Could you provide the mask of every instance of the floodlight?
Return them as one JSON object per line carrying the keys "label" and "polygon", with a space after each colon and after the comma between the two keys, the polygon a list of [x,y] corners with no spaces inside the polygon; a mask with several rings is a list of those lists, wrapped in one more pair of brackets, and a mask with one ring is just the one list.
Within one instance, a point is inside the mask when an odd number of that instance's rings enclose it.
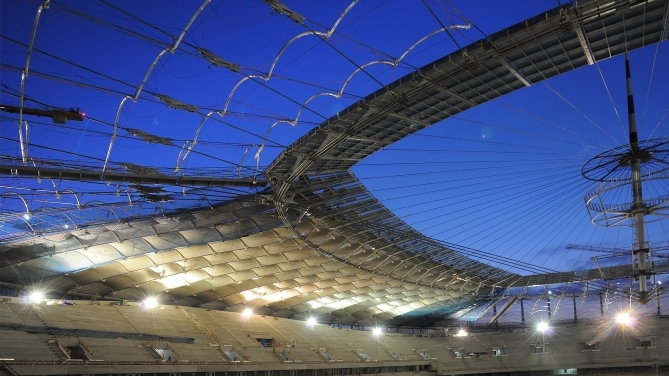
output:
{"label": "floodlight", "polygon": [[153,296],[149,297],[147,297],[143,302],[143,307],[147,309],[152,309],[158,306],[159,304],[158,298]]}
{"label": "floodlight", "polygon": [[379,327],[375,327],[374,329],[373,327],[372,334],[375,336],[380,336],[382,333],[382,328]]}
{"label": "floodlight", "polygon": [[45,295],[43,291],[37,290],[33,290],[28,296],[28,301],[31,303],[35,304],[39,303],[45,299]]}
{"label": "floodlight", "polygon": [[543,333],[547,332],[550,328],[550,327],[549,323],[545,321],[542,321],[538,323],[536,327],[537,331]]}
{"label": "floodlight", "polygon": [[615,315],[615,317],[616,323],[622,326],[630,326],[632,325],[634,320],[630,312],[626,311],[622,311]]}
{"label": "floodlight", "polygon": [[307,319],[307,324],[310,326],[314,326],[317,322],[316,318],[312,316]]}
{"label": "floodlight", "polygon": [[253,310],[250,308],[245,308],[242,313],[242,316],[246,318],[248,318],[253,315]]}
{"label": "floodlight", "polygon": [[461,329],[460,328],[456,334],[457,337],[464,337],[468,335],[468,333],[466,329],[462,328]]}

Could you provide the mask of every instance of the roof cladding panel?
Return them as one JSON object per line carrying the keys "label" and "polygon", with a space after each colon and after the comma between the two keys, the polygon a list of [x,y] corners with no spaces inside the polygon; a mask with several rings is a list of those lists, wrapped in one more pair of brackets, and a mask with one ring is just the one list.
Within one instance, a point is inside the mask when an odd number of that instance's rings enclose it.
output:
{"label": "roof cladding panel", "polygon": [[154,251],[160,251],[174,249],[175,247],[186,246],[188,245],[187,241],[181,236],[179,232],[176,231],[172,233],[165,233],[157,235],[148,236],[144,238],[152,247]]}
{"label": "roof cladding panel", "polygon": [[128,271],[151,268],[157,265],[149,256],[143,255],[144,256],[139,256],[128,259],[117,260],[116,262],[124,266]]}
{"label": "roof cladding panel", "polygon": [[201,242],[194,243],[197,244],[192,246],[186,247],[182,247],[175,249],[180,253],[186,258],[190,259],[193,258],[213,254],[213,250],[206,241]]}
{"label": "roof cladding panel", "polygon": [[168,250],[170,251],[152,252],[145,255],[155,262],[156,265],[163,264],[176,262],[184,259],[183,255],[181,255],[178,251],[174,250]]}

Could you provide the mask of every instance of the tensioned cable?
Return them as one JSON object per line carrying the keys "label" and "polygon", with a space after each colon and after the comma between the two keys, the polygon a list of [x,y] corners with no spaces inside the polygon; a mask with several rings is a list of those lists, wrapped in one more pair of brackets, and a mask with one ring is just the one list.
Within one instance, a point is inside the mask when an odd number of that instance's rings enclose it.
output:
{"label": "tensioned cable", "polygon": [[[544,81],[541,83],[561,99],[580,115],[596,128],[616,143],[619,143],[608,132],[595,122],[580,109],[567,100],[567,99]],[[463,15],[462,12],[458,11],[460,13],[460,17],[466,20],[482,35],[486,38],[490,37],[473,22]],[[451,4],[452,7],[457,10],[457,8]],[[502,54],[498,51],[501,56],[505,56]],[[491,46],[496,49],[495,45]]]}
{"label": "tensioned cable", "polygon": [[[52,76],[51,75],[33,70],[33,75],[42,76],[48,79],[52,78],[61,81],[77,86],[84,86],[120,95],[126,95],[127,93],[116,91],[98,86],[77,81],[73,81],[68,79]],[[285,148],[286,146],[274,141],[268,139],[254,133],[241,128],[231,123],[225,121],[221,119],[216,119],[221,123],[226,126],[230,127],[272,143],[272,144],[265,146],[270,148],[274,147]],[[266,115],[237,113],[233,112],[229,115],[243,117],[256,117],[268,119],[277,119],[277,117],[270,117]],[[55,106],[51,106],[37,100],[27,97],[26,98],[35,103],[51,108],[58,108]],[[164,105],[164,102],[150,98],[143,98],[148,102]],[[89,118],[106,125],[113,125],[113,124],[86,116]],[[8,68],[15,69],[15,67],[0,63],[0,68]],[[16,94],[8,91],[0,90],[1,92],[15,96],[19,96]],[[208,141],[201,141],[204,143],[212,143]],[[172,139],[175,141],[181,141],[177,139]],[[127,128],[121,127],[122,129],[127,130]]]}
{"label": "tensioned cable", "polygon": [[[536,144],[528,144],[504,142],[500,141],[495,141],[488,139],[482,139],[480,138],[476,139],[443,135],[424,133],[425,132],[415,133],[414,137],[419,137],[448,140],[460,142],[465,141],[463,142],[475,143],[483,145],[506,146],[516,147],[521,146],[528,149],[548,150],[557,151],[571,151],[570,149],[556,148],[557,147],[540,146]],[[547,139],[553,141],[556,139],[545,137]],[[486,125],[494,125],[485,121]],[[575,147],[579,145],[574,143]],[[393,148],[389,147],[384,150]]]}
{"label": "tensioned cable", "polygon": [[[418,166],[441,165],[457,164],[461,165],[466,162],[460,160],[454,160],[450,161],[431,161],[409,162],[360,162],[355,165],[366,166]],[[518,163],[534,164],[535,163],[560,163],[564,161],[557,161],[554,159],[532,159],[530,163],[518,160]],[[466,163],[470,163],[471,163],[473,169],[474,164],[481,163],[499,163],[499,159],[477,159],[473,160],[467,160]],[[523,164],[519,164],[518,166],[525,165]]]}
{"label": "tensioned cable", "polygon": [[[430,245],[433,241],[443,246],[447,249],[453,250],[468,257],[472,257],[500,263],[501,264],[513,267],[517,269],[539,274],[548,273],[560,273],[556,270],[536,265],[522,261],[500,256],[493,254],[447,242],[437,239],[426,237],[420,237],[415,239],[420,242],[426,242]],[[393,228],[389,228],[382,225],[367,222],[365,225],[388,233],[403,233],[403,231]],[[578,284],[587,283],[591,285],[607,287],[607,283],[596,281],[582,282],[569,282],[572,284]],[[445,266],[448,266],[448,261],[445,261]]]}
{"label": "tensioned cable", "polygon": [[[298,104],[301,108],[305,108],[311,112],[312,112],[324,119],[326,119],[326,117],[312,110],[296,100],[261,82],[261,85],[287,99],[292,102]],[[79,11],[74,10],[66,6],[64,8],[74,13],[75,15],[82,16],[87,19],[92,20],[96,23],[101,20],[93,16],[89,17],[88,18],[86,13]],[[127,32],[127,29],[120,27],[113,27],[126,32]],[[102,24],[117,26],[111,23],[106,22],[102,22]],[[265,140],[264,136],[253,135],[259,138]],[[128,33],[129,35],[134,36],[140,35],[135,33]],[[210,116],[206,116],[205,119],[211,118]],[[247,78],[251,78],[251,76],[246,75]],[[160,46],[162,44],[156,43]],[[243,131],[245,130],[239,129],[237,129]],[[180,43],[181,39],[178,40]],[[190,153],[190,147],[189,150]]]}
{"label": "tensioned cable", "polygon": [[319,37],[323,43],[327,45],[331,48],[346,60],[355,66],[357,70],[363,72],[367,76],[373,81],[381,87],[387,86],[384,84],[370,73],[362,66],[357,63],[351,58],[331,43],[330,43],[328,39],[324,37],[309,27],[308,28],[305,24],[305,28],[315,35]]}
{"label": "tensioned cable", "polygon": [[[466,207],[460,210],[467,211],[465,215],[458,218],[470,217],[480,211],[487,210],[497,205],[514,205],[508,200],[519,195],[524,195],[525,200],[529,202],[528,198],[531,198],[530,193],[541,195],[546,194],[542,191],[538,192],[537,187],[527,185],[525,190],[515,191],[510,191],[508,194],[501,196],[497,188],[504,188],[504,186],[500,187],[493,187],[477,191],[464,193],[465,196],[476,195],[487,192],[488,193],[479,197],[494,196],[490,199],[485,201],[481,200],[477,203]],[[543,177],[537,178],[529,182],[545,183],[542,187],[550,187],[557,190],[555,182],[560,181],[565,181],[559,175],[548,181]],[[425,231],[442,225],[448,221],[446,219],[442,222],[432,222],[432,225],[422,230]],[[429,208],[429,211],[444,209],[454,205],[450,202],[442,206]],[[439,235],[456,228],[452,227],[431,235],[434,236]],[[458,227],[462,227],[468,223],[464,223],[460,222],[453,225]],[[511,182],[506,186],[516,186],[518,182]],[[482,207],[478,210],[473,211],[471,210],[477,207]],[[457,196],[450,196],[449,199],[457,198]],[[478,216],[471,221],[479,220]],[[567,183],[570,187],[572,182]],[[494,205],[490,204],[496,202],[498,203]],[[437,218],[443,217],[439,215]]]}
{"label": "tensioned cable", "polygon": [[[500,264],[508,266],[514,266],[521,270],[532,272],[552,272],[552,270],[538,266],[532,265],[526,262],[515,260],[494,254],[458,245],[453,244],[440,240],[423,236],[419,236],[413,240],[429,245],[438,244],[449,250],[455,251],[465,256],[483,260],[497,262]],[[366,222],[365,227],[374,230],[379,230],[384,233],[393,234],[402,234],[406,231],[388,227],[381,224]],[[452,267],[447,260],[444,266]],[[421,253],[418,255],[425,255],[425,253]],[[440,257],[435,257],[437,261]],[[485,264],[483,266],[489,266]]]}
{"label": "tensioned cable", "polygon": [[[66,150],[47,146],[34,144],[33,146],[37,148],[54,151],[65,154],[84,158],[98,161],[102,161],[102,159],[93,156],[87,155],[82,154]],[[16,143],[19,141],[17,140],[12,138],[1,136],[0,135],[0,139],[11,141]]]}
{"label": "tensioned cable", "polygon": [[[452,200],[456,200],[459,196],[463,197],[474,196],[478,198],[492,196],[490,200],[485,201],[477,200],[474,204],[470,204],[461,210],[469,210],[464,217],[474,214],[471,210],[476,207],[482,206],[482,210],[489,209],[491,202],[498,202],[516,207],[518,206],[507,200],[522,194],[536,193],[537,188],[551,188],[561,194],[562,189],[558,190],[557,186],[547,184],[560,181],[564,181],[564,175],[553,175],[552,180],[548,180],[549,176],[541,176],[531,180],[524,180],[513,181],[501,186],[495,186],[488,188],[472,191],[453,196],[449,195],[447,204],[437,207],[432,207],[427,210],[432,211],[451,207],[455,204]],[[514,191],[506,189],[509,193],[500,197],[500,189],[517,186],[519,181],[522,181],[525,190]],[[536,187],[529,183],[547,183],[542,186]],[[473,186],[478,186],[483,184],[478,183],[469,185]],[[546,190],[542,190],[539,194],[545,194]],[[524,196],[525,201],[527,201],[528,196]],[[567,184],[573,184],[570,180]],[[436,224],[431,227],[438,226]],[[462,190],[462,187],[457,188]]]}
{"label": "tensioned cable", "polygon": [[[53,58],[89,72],[114,81],[115,82],[120,83],[132,89],[133,85],[91,69],[65,59],[60,58],[37,49],[33,51],[39,52]],[[255,133],[234,125],[221,119],[213,117],[215,121],[242,132],[246,133],[264,141],[270,142],[276,146],[285,147],[285,146],[264,136]],[[90,84],[86,83],[85,85],[92,87],[99,88],[121,95],[125,94],[124,93]],[[164,101],[142,97],[142,99],[158,104],[165,105]],[[3,35],[0,35],[0,37],[21,45],[23,44]],[[143,90],[146,92],[157,98],[159,94],[147,90]],[[71,81],[80,86],[82,83],[63,78],[58,78],[64,81]],[[51,75],[44,73],[39,73],[50,77]],[[5,64],[2,65],[6,67],[12,67]],[[205,116],[202,113],[197,113],[201,116]]]}
{"label": "tensioned cable", "polygon": [[[441,176],[447,173],[452,173],[467,172],[471,170],[468,168],[459,168],[461,169],[437,170],[433,170],[420,172],[411,172],[394,174],[394,173],[383,175],[376,175],[370,176],[366,175],[361,179],[366,181],[370,180],[385,179],[389,179],[408,176],[423,176],[436,175]],[[526,173],[555,171],[555,168],[546,167],[534,170],[517,171],[516,174],[526,174]],[[477,168],[477,170],[490,170],[493,172],[499,172],[499,166],[490,166],[488,167]],[[505,176],[507,174],[496,174],[494,175],[486,175],[481,177]],[[467,180],[471,178],[462,177],[458,180]],[[562,166],[561,168],[569,169],[569,167]],[[406,198],[411,196],[402,196]],[[415,171],[415,169],[411,170]]]}
{"label": "tensioned cable", "polygon": [[[522,173],[512,175],[506,180],[493,175],[477,176],[470,178],[454,178],[445,180],[438,184],[428,181],[402,188],[392,189],[386,189],[379,192],[375,189],[370,190],[377,196],[381,196],[380,200],[385,203],[402,217],[407,218],[417,215],[423,216],[422,208],[428,206],[427,212],[435,212],[435,219],[442,219],[450,213],[462,212],[458,219],[474,215],[477,207],[490,211],[489,206],[492,202],[503,200],[502,204],[517,211],[526,206],[529,212],[533,212],[532,205],[522,194],[528,194],[539,192],[543,194],[553,191],[559,191],[558,186],[536,186],[542,182],[551,181],[557,183],[565,181],[571,184],[585,183],[580,179],[569,178],[570,174],[563,166],[526,178]],[[563,188],[566,192],[574,191],[581,193],[577,186],[569,189]],[[435,227],[440,222],[432,222]],[[455,221],[454,224],[458,224],[462,221]]]}
{"label": "tensioned cable", "polygon": [[[497,150],[493,149],[491,150],[483,148],[479,149],[436,149],[408,148],[392,147],[388,147],[383,150],[389,152],[416,153],[457,153],[470,154],[468,153],[485,154],[493,153],[496,155],[527,155],[527,152],[520,150]],[[564,150],[557,150],[553,149],[549,150],[544,148],[542,149],[547,151],[535,151],[534,154],[541,156],[560,155],[564,154]],[[520,143],[518,146],[523,146]]]}
{"label": "tensioned cable", "polygon": [[[142,34],[134,32],[110,22],[105,21],[81,11],[56,3],[74,14],[97,23],[103,24],[119,30],[133,37],[146,40],[153,43],[157,46],[163,48],[168,48],[172,45],[153,39],[147,38]],[[303,107],[302,103],[286,95],[271,87],[264,85],[262,82],[256,81],[260,84],[289,100]],[[174,39],[173,35],[163,30],[152,24],[152,28],[159,31],[170,38]],[[151,24],[146,21],[142,20],[135,15],[131,15],[132,18],[146,25]],[[307,108],[306,109],[325,120],[328,118],[311,109]],[[195,49],[198,47],[184,40],[183,44]],[[124,14],[131,16],[129,13],[124,11]],[[242,73],[244,75],[248,78],[251,77]],[[110,5],[105,2],[102,2],[106,5]],[[120,8],[114,7],[115,10]]]}
{"label": "tensioned cable", "polygon": [[[576,199],[580,194],[576,193],[576,190],[572,190],[570,195],[565,196],[563,189],[548,196],[544,194],[538,194],[533,196],[529,196],[528,199],[536,198],[545,200],[553,203],[548,205],[544,205],[539,211],[535,211],[531,217],[533,226],[541,228],[548,226],[549,230],[557,234],[560,230],[555,221],[556,218],[574,218],[574,216],[566,216],[567,211],[574,214],[576,210],[586,211],[584,209],[573,206],[559,204],[560,201],[570,197]],[[504,230],[514,233],[520,231],[528,226],[528,222],[530,216],[520,215],[516,216],[513,222],[505,222],[505,226],[510,226]],[[506,235],[503,234],[495,239],[491,236],[485,236],[488,242],[480,246],[484,248],[490,246],[495,243],[502,244],[502,237]],[[530,237],[524,237],[523,241],[533,245],[531,236],[537,237],[539,234],[539,230],[533,234],[529,234]],[[491,235],[503,231],[499,228],[491,232],[487,232],[487,235]],[[532,250],[528,249],[526,253],[522,255],[523,259],[531,254]],[[568,188],[574,187],[570,181],[562,186]],[[546,231],[542,231],[542,238],[548,242],[550,239],[545,239]],[[543,218],[543,222],[539,222],[539,218]],[[514,222],[519,223],[514,227]]]}
{"label": "tensioned cable", "polygon": [[[173,38],[171,34],[159,28],[153,24],[125,10],[110,3],[106,0],[100,0],[100,2],[109,7],[139,22],[171,38]],[[312,86],[330,91],[335,91],[329,88],[323,86],[319,86],[316,84],[308,84]],[[294,79],[286,77],[282,77],[275,74],[274,77],[294,81]],[[191,47],[196,48],[196,46],[185,41],[183,43]],[[304,84],[307,82],[302,81],[295,81]],[[358,96],[353,96],[359,99],[362,99],[362,97]],[[255,73],[261,73],[260,71]]]}
{"label": "tensioned cable", "polygon": [[[193,140],[182,148],[182,152],[177,159],[175,170],[179,170],[181,166],[192,150],[197,142],[201,128],[206,120],[210,118],[211,113],[200,122]],[[234,94],[239,86],[247,80],[255,78],[261,78],[265,81],[269,80],[271,77],[271,71],[266,75],[250,75],[242,73],[239,69],[233,70],[244,75],[244,78],[238,82],[232,90],[230,94],[223,110],[218,112],[221,116],[225,116],[227,113],[227,107],[232,95]],[[253,81],[258,82],[264,87],[286,99],[296,104],[300,107],[300,114],[303,108],[304,109],[315,114],[324,120],[328,118],[310,108],[305,104],[298,101],[270,86],[265,83],[255,80]],[[264,145],[262,145],[256,154],[256,159],[259,159],[259,155],[262,150]],[[283,52],[283,49],[274,60],[274,65]],[[176,49],[177,45],[176,44],[172,50]],[[161,55],[157,56],[159,60]]]}
{"label": "tensioned cable", "polygon": [[597,70],[602,83],[606,91],[609,101],[618,121],[620,127],[623,134],[629,133],[624,129],[623,121],[614,102],[613,97],[609,88],[599,65],[599,61],[595,61],[595,66]]}
{"label": "tensioned cable", "polygon": [[565,97],[552,87],[545,82],[541,83],[546,87],[565,103],[570,107],[577,113],[585,119],[597,129],[600,131],[615,143],[619,144],[621,143],[611,135],[602,126],[597,123],[591,118],[586,113],[571,102]]}
{"label": "tensioned cable", "polygon": [[[388,54],[384,53],[380,51],[375,50],[373,50],[378,52],[381,56],[388,56],[392,57]],[[410,66],[410,67],[414,69],[418,69],[418,67],[416,67],[404,61],[401,62]],[[447,30],[444,25],[440,22],[440,25],[445,29],[443,30]],[[542,135],[544,134],[536,134],[541,137],[546,137]],[[471,21],[464,19],[470,24],[472,24]],[[341,32],[338,31],[337,34],[341,36]],[[487,37],[487,35],[481,31],[482,34]],[[358,42],[354,40],[356,42],[363,45],[365,45],[360,42]],[[449,33],[449,38],[450,36],[452,40],[453,39],[451,35]],[[436,16],[432,11],[432,15],[436,17]],[[529,116],[529,114],[525,112],[525,115]],[[573,143],[572,139],[568,140]],[[508,106],[506,107],[514,107],[512,106],[506,105]],[[392,59],[397,60],[397,57]],[[458,118],[455,116],[451,117],[454,118]],[[549,124],[548,122],[544,121],[545,123]],[[565,129],[563,128],[559,128],[563,130]]]}
{"label": "tensioned cable", "polygon": [[[535,120],[552,128],[560,131],[572,137],[567,143],[583,146],[585,142],[601,146],[600,141],[589,137],[585,137],[582,133],[572,129],[570,129],[560,124],[550,121],[528,111],[506,103],[502,99],[494,100],[494,103],[503,107],[508,108],[528,118]],[[540,133],[539,138],[554,139],[564,143],[563,139],[545,136],[543,138]],[[530,133],[525,130],[524,134],[534,137],[534,133]],[[582,142],[577,142],[576,140],[580,140]]]}
{"label": "tensioned cable", "polygon": [[57,1],[51,0],[51,3],[76,16],[96,24],[106,26],[118,31],[129,36],[149,43],[162,49],[171,47],[173,40],[169,42],[162,41],[134,31],[122,26],[118,25],[95,16],[78,9],[73,8]]}
{"label": "tensioned cable", "polygon": [[[229,161],[213,155],[198,151],[193,153],[203,156],[216,160],[230,164],[235,166],[239,166],[239,164],[234,162]],[[87,119],[95,122],[113,127],[113,124],[87,115],[86,118]],[[41,105],[47,107],[54,107],[34,99],[29,99],[33,102]],[[238,127],[228,123],[224,122],[220,118],[215,120],[221,122],[225,125],[237,129]],[[119,128],[132,135],[132,131],[128,128],[120,126]],[[255,169],[247,166],[242,166],[242,168],[250,170],[255,172]],[[145,142],[137,137],[127,138],[132,139],[139,141]],[[285,146],[278,144],[274,147],[285,148]],[[1,92],[14,95],[13,94],[4,90],[0,90]],[[180,148],[179,146],[172,144],[171,146],[176,148]],[[246,131],[246,133],[250,133],[255,136],[256,135],[251,132]]]}
{"label": "tensioned cable", "polygon": [[451,40],[454,43],[458,50],[462,50],[462,47],[453,36],[449,30],[445,26],[427,2],[427,0],[422,0],[422,2],[426,8],[440,26],[443,30],[444,29]]}
{"label": "tensioned cable", "polygon": [[[651,87],[653,82],[653,78],[655,74],[655,69],[656,65],[657,57],[659,53],[660,43],[657,43],[653,57],[653,61],[651,67],[651,71],[647,90],[644,103],[643,109],[641,114],[640,125],[643,125],[645,117],[647,110],[648,103],[650,96]],[[661,121],[659,121],[652,130],[649,135],[649,139],[652,139],[654,135],[658,128]],[[667,25],[665,22],[663,25],[663,29],[667,29]],[[669,107],[666,111],[669,112]]]}
{"label": "tensioned cable", "polygon": [[[31,125],[35,125],[71,131],[74,131],[72,133],[68,132],[55,132],[65,135],[70,135],[81,132],[82,128],[68,126],[65,124],[57,124],[32,120]],[[255,144],[247,143],[240,143],[217,141],[201,141],[202,144],[206,144],[214,146],[220,146],[236,148],[245,148],[255,146]],[[99,130],[90,129],[86,129],[86,133],[96,134],[101,136],[110,136],[111,133]],[[147,142],[134,136],[124,135],[120,135],[117,137],[137,141]],[[185,142],[185,139],[170,138],[171,141],[178,142]],[[8,117],[0,116],[0,120],[14,120],[14,118]],[[283,148],[283,146],[273,145],[268,145],[269,148]],[[91,119],[97,122],[104,122],[98,119]],[[0,92],[8,93],[7,92],[0,90]],[[127,132],[125,128],[122,129]],[[203,153],[202,155],[208,155]],[[213,158],[215,156],[209,156]]]}
{"label": "tensioned cable", "polygon": [[[502,205],[509,202],[505,199],[509,196],[513,197],[517,193],[512,193],[506,196],[498,196],[495,191],[491,189],[492,194],[498,197],[490,201],[486,202],[484,209],[490,209],[490,205],[494,202],[498,202],[499,203],[492,206],[498,205]],[[532,193],[537,188],[529,187],[525,193]],[[471,206],[467,206],[467,214],[471,214],[472,208]],[[557,191],[556,194],[559,195],[563,192],[561,191]],[[460,221],[459,226],[465,226]],[[527,200],[531,199],[531,197],[526,197]],[[524,195],[524,192],[520,192],[521,195]],[[541,183],[541,178],[537,180]],[[434,218],[429,221],[433,222]],[[434,227],[440,224],[431,226]],[[566,184],[570,187],[572,185]],[[561,201],[557,200],[556,203]],[[424,232],[427,229],[423,229]],[[476,221],[476,219],[473,220]],[[441,217],[443,216],[438,216]]]}
{"label": "tensioned cable", "polygon": [[[496,174],[494,175],[490,175],[470,177],[468,176],[462,177],[456,176],[452,178],[430,182],[430,185],[436,185],[446,183],[460,182],[460,181],[470,183],[467,185],[463,185],[457,186],[457,188],[461,188],[469,186],[476,186],[480,184],[479,179],[489,179],[492,181],[499,182],[499,178],[501,174]],[[399,190],[404,190],[408,188],[422,187],[426,184],[423,182],[413,184],[407,184],[400,186],[395,186],[380,188],[373,190],[376,192],[392,191]],[[502,174],[506,176],[514,176],[520,178],[526,175],[525,171],[519,171],[511,174]],[[494,187],[481,188],[484,190],[492,189],[497,190],[501,187],[505,187],[505,185],[497,185]],[[534,178],[535,180],[540,179],[545,179],[545,174]],[[563,177],[566,175],[565,173],[561,173],[554,176]],[[506,186],[514,186],[516,182],[513,182]],[[555,172],[555,169],[551,169],[550,172]],[[472,192],[468,192],[468,194],[472,194]],[[527,181],[534,181],[532,180],[524,180]]]}
{"label": "tensioned cable", "polygon": [[[466,177],[443,181],[447,183],[462,181],[471,182],[476,179],[476,183],[469,184],[475,186],[488,182],[496,182],[500,180],[496,178],[502,174],[498,174],[494,175],[478,176],[472,178]],[[384,198],[383,202],[391,202],[395,200],[408,198],[440,192],[445,192],[453,189],[454,187],[450,186],[419,193],[414,192],[400,195],[401,196],[393,196]],[[397,211],[407,208],[410,208],[445,200],[441,197],[436,199],[427,201],[422,200],[418,203],[412,203],[405,206],[394,208]],[[482,189],[481,191],[468,192],[467,195],[479,193],[491,190],[498,192],[500,187],[504,187],[495,185],[494,187]],[[525,175],[525,171],[519,172],[515,175],[519,178]],[[556,169],[547,169],[545,170],[538,170],[536,171],[556,172]],[[536,179],[545,179],[546,175],[543,175]],[[422,186],[420,183],[412,187],[418,187]],[[449,199],[457,196],[449,195]],[[457,186],[456,188],[463,188],[463,186]],[[478,180],[487,179],[482,182]],[[510,187],[516,184],[509,184]],[[564,175],[555,175],[561,177]],[[397,190],[405,190],[403,188]],[[525,183],[528,180],[524,180]]]}

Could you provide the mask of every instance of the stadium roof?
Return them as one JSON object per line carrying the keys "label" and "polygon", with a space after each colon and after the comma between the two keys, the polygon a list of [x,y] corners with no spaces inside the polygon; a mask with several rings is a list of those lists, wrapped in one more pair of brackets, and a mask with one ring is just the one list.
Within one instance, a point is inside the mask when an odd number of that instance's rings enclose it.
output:
{"label": "stadium roof", "polygon": [[[581,128],[589,102],[573,105],[551,79],[569,78],[570,90],[589,91],[572,74],[600,75],[617,116],[614,82],[610,92],[603,75],[627,53],[652,62],[644,109],[657,107],[657,124],[647,120],[642,134],[649,156],[642,173],[647,197],[647,237],[657,251],[649,276],[666,274],[669,263],[663,252],[669,243],[663,220],[667,213],[666,88],[649,95],[668,58],[666,45],[669,8],[667,1],[587,1],[517,12],[503,6],[515,24],[484,18],[492,9],[461,13],[453,3],[417,2],[405,14],[382,3],[352,1],[318,9],[309,4],[268,1],[234,6],[205,1],[195,10],[176,2],[165,6],[179,7],[156,17],[154,4],[60,1],[3,4],[2,151],[0,283],[21,292],[40,286],[55,295],[86,298],[139,300],[150,295],[161,295],[161,302],[237,311],[249,306],[263,314],[300,319],[317,312],[324,322],[432,325],[509,296],[511,290],[528,295],[532,286],[560,285],[574,295],[601,288],[627,293],[640,273],[620,251],[634,242],[631,227],[596,229],[586,208],[622,217],[618,224],[629,225],[633,206],[621,191],[628,183],[601,185],[588,194],[580,169],[601,151],[621,146],[599,140],[617,129],[609,125],[594,135]],[[580,123],[567,116],[557,125],[534,114],[528,127],[510,132],[546,135],[541,142],[492,138],[489,150],[466,146],[437,158],[433,143],[421,143],[415,150],[432,151],[426,160],[456,165],[445,172],[412,172],[399,167],[412,157],[393,155],[386,166],[399,179],[384,183],[418,200],[404,203],[406,208],[440,202],[443,212],[419,221],[397,209],[366,173],[364,163],[437,125],[446,130],[433,138],[461,137],[450,122],[506,98],[530,103],[536,92],[527,91],[542,85],[572,107]],[[591,263],[586,253],[567,264],[544,256],[554,250],[544,243],[559,236],[561,240],[572,238],[616,247],[608,264]],[[488,153],[498,163],[514,152],[531,169],[486,175],[477,155]],[[551,189],[558,185],[534,167],[552,172],[565,167],[565,188],[535,197],[521,190],[537,181]],[[563,139],[582,139],[573,153],[564,148],[556,161],[547,159],[556,127]],[[420,223],[437,221],[441,215],[452,219],[454,231],[432,236]],[[437,200],[411,185],[414,173],[430,178],[415,185],[441,185]],[[506,186],[512,186],[509,209],[498,209],[492,203],[506,194]],[[458,199],[479,185],[487,185],[494,192]],[[618,201],[583,205],[583,200],[610,194]],[[462,176],[461,183],[441,182],[440,175]],[[493,236],[498,230],[521,238],[518,245],[509,238]],[[544,214],[517,227],[513,222],[533,217],[527,211]],[[482,126],[481,139],[491,139],[493,127]],[[577,221],[570,210],[573,200],[580,209]],[[514,216],[497,222],[498,210]],[[460,219],[481,212],[473,221]],[[460,241],[458,233],[473,231]]]}

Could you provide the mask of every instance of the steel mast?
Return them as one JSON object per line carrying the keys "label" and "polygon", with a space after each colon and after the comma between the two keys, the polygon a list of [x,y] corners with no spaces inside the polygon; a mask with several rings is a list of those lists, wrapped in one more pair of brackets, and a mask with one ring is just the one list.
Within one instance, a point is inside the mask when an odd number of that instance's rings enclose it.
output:
{"label": "steel mast", "polygon": [[[669,194],[661,192],[666,190],[666,182],[669,178],[669,139],[663,138],[639,141],[634,105],[629,57],[625,53],[625,61],[629,141],[627,145],[621,145],[597,155],[586,162],[581,171],[582,176],[589,180],[600,182],[598,186],[586,195],[585,203],[594,224],[610,227],[622,225],[631,225],[634,229],[634,241],[632,245],[632,265],[635,277],[639,282],[638,300],[644,304],[649,300],[648,279],[653,273],[649,244],[646,239],[646,223],[651,216],[653,220],[666,219],[669,212]],[[661,195],[649,198],[644,196],[644,183],[653,191]],[[631,200],[620,201],[620,197],[628,197],[631,189]]]}
{"label": "steel mast", "polygon": [[636,119],[634,105],[630,66],[628,54],[626,52],[625,57],[626,83],[627,91],[628,122],[629,134],[629,161],[631,169],[631,179],[633,203],[630,212],[634,219],[635,237],[635,243],[633,247],[633,265],[639,281],[639,300],[643,303],[648,302],[648,293],[647,278],[649,274],[649,270],[647,270],[647,264],[649,249],[646,245],[645,236],[645,216],[647,212],[646,206],[643,200],[643,188],[641,172],[641,164],[643,159],[648,160],[648,152],[644,152],[639,147]]}

